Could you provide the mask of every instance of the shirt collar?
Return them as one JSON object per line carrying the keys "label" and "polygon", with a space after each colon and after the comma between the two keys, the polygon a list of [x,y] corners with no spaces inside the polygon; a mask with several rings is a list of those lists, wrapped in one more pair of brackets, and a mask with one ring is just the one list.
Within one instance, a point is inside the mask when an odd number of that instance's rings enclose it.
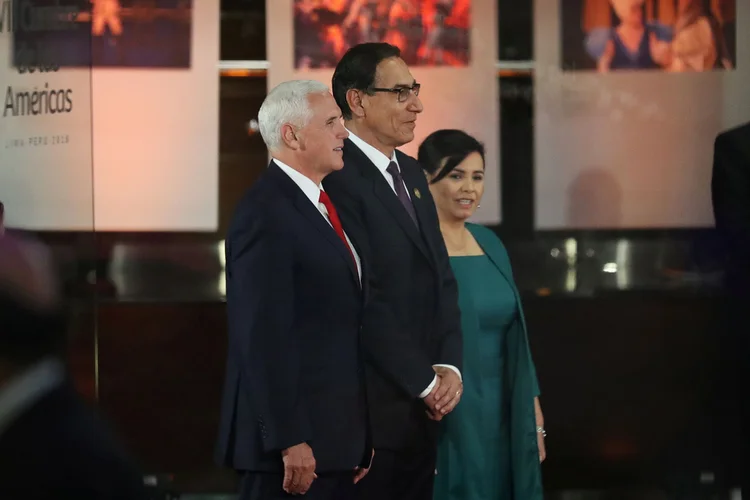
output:
{"label": "shirt collar", "polygon": [[273,161],[279,166],[280,169],[288,175],[317,208],[320,202],[320,192],[323,190],[321,185],[317,185],[310,179],[293,168],[273,157]]}
{"label": "shirt collar", "polygon": [[14,420],[42,397],[62,383],[64,376],[64,369],[62,364],[58,359],[50,358],[39,362],[16,377],[0,388],[0,436],[11,425]]}
{"label": "shirt collar", "polygon": [[395,162],[400,167],[397,160],[395,148],[390,159],[388,157],[374,147],[366,142],[348,129],[349,134],[349,139],[361,150],[383,175],[385,175],[387,169],[391,162]]}

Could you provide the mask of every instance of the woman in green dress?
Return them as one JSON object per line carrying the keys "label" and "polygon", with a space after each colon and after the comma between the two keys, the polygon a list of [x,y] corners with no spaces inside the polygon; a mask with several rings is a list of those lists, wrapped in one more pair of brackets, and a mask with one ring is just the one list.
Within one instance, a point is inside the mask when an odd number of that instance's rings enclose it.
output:
{"label": "woman in green dress", "polygon": [[484,148],[476,139],[459,130],[440,130],[427,137],[419,148],[418,159],[427,176],[440,220],[440,225],[458,286],[463,335],[463,396],[456,408],[442,419],[434,495],[434,500],[543,500],[540,464],[545,458],[543,417],[539,401],[539,389],[527,338],[526,326],[509,259],[503,244],[493,232],[485,227],[467,222],[479,206],[484,190]]}

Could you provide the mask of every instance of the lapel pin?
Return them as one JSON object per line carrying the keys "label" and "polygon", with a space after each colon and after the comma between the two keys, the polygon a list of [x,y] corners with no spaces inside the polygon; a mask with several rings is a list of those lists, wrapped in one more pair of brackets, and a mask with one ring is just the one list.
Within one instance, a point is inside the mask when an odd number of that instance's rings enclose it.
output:
{"label": "lapel pin", "polygon": [[415,196],[419,199],[421,199],[421,191],[420,193],[419,189],[415,188],[414,191]]}

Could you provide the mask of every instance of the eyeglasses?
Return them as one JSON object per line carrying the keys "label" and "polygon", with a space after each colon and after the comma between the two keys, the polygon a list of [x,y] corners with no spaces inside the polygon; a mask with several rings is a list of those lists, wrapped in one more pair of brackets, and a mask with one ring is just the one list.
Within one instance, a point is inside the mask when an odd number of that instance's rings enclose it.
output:
{"label": "eyeglasses", "polygon": [[411,86],[400,86],[392,88],[370,88],[369,90],[372,92],[385,92],[397,94],[398,98],[398,102],[402,103],[408,100],[412,92],[415,96],[419,95],[421,85],[419,83],[415,83]]}

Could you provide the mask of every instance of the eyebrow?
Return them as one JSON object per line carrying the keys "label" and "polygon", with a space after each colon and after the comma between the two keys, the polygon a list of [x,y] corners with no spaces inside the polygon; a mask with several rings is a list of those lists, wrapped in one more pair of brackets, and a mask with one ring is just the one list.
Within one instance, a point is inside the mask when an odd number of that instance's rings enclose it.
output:
{"label": "eyebrow", "polygon": [[[467,172],[463,169],[459,168],[454,168],[453,170],[454,172],[458,172],[464,174]],[[471,172],[474,173],[479,173],[484,174],[485,172],[483,168],[482,170],[478,170]]]}
{"label": "eyebrow", "polygon": [[395,84],[393,88],[409,88],[414,86],[417,82],[416,80],[412,80],[414,81],[410,84],[402,84],[404,83],[399,84]]}

